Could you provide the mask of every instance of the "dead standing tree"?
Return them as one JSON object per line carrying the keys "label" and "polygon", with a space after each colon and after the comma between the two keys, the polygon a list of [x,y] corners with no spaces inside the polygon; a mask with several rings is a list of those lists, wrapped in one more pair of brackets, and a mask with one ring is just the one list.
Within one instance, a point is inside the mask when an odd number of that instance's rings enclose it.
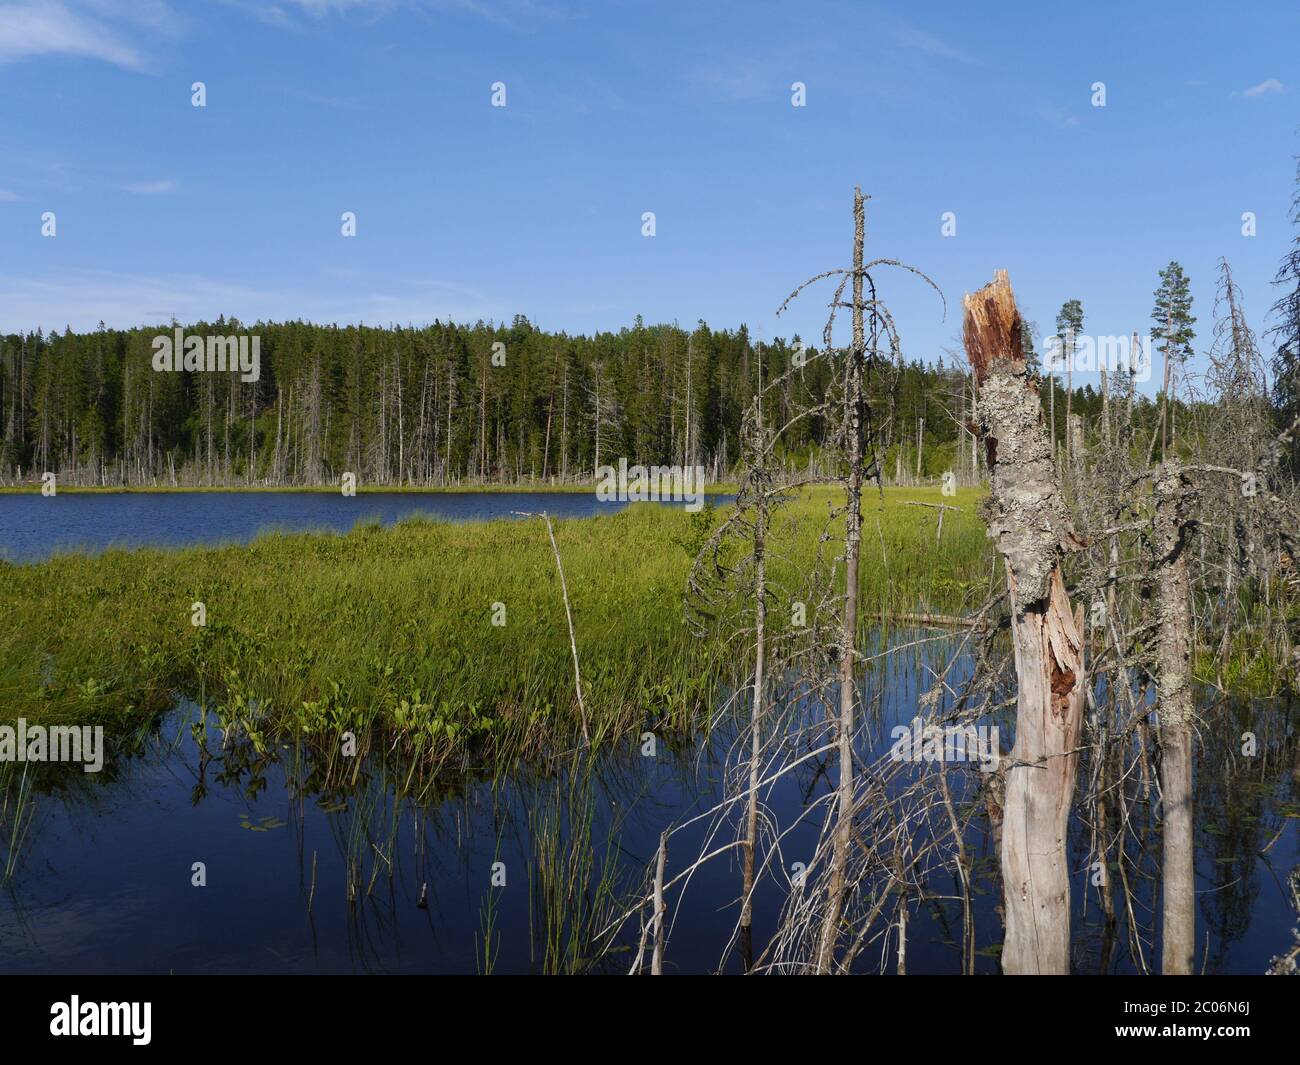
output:
{"label": "dead standing tree", "polygon": [[[1243,669],[1248,654],[1285,658],[1286,632],[1279,631],[1267,591],[1300,519],[1283,496],[1278,466],[1288,435],[1273,439],[1261,360],[1225,261],[1204,401],[1189,405],[1178,444],[1155,468],[1143,461],[1149,447],[1135,448],[1124,417],[1113,434],[1104,411],[1098,446],[1075,465],[1071,498],[1073,520],[1091,545],[1071,567],[1083,570],[1079,594],[1093,605],[1093,626],[1102,636],[1087,669],[1092,695],[1086,733],[1090,774],[1081,801],[1093,835],[1088,861],[1101,875],[1097,886],[1109,926],[1119,915],[1111,898],[1113,868],[1128,927],[1130,954],[1143,971],[1148,971],[1143,934],[1134,892],[1143,881],[1158,885],[1164,975],[1194,973],[1197,911],[1195,881],[1194,784],[1196,760],[1222,748],[1229,719],[1220,700],[1200,705],[1192,655],[1214,651],[1220,689],[1233,681],[1227,667]],[[1159,861],[1148,866],[1144,839],[1158,827]],[[1158,818],[1142,825],[1152,807],[1159,808]]]}
{"label": "dead standing tree", "polygon": [[[1289,432],[1269,440],[1265,376],[1252,331],[1246,321],[1227,261],[1222,260],[1214,346],[1209,355],[1212,402],[1204,427],[1191,420],[1180,443],[1192,461],[1171,453],[1152,474],[1154,515],[1151,538],[1156,586],[1157,667],[1159,694],[1159,734],[1162,811],[1162,973],[1187,976],[1195,971],[1196,930],[1193,737],[1197,726],[1192,658],[1197,642],[1210,644],[1216,621],[1222,630],[1218,640],[1219,674],[1230,651],[1240,583],[1267,582],[1296,525],[1294,510],[1272,490],[1280,487],[1279,464]],[[1201,586],[1206,617],[1198,619],[1193,585]],[[1271,621],[1256,605],[1254,623],[1267,628]]]}
{"label": "dead standing tree", "polygon": [[1154,477],[1155,511],[1153,537],[1157,554],[1158,590],[1157,600],[1160,749],[1161,753],[1163,922],[1162,927],[1162,972],[1166,975],[1188,975],[1193,972],[1195,945],[1192,736],[1194,723],[1191,659],[1192,650],[1190,581],[1188,571],[1188,504],[1195,491],[1176,456],[1164,460]]}
{"label": "dead standing tree", "polygon": [[[763,737],[765,704],[768,695],[770,658],[767,612],[770,595],[768,575],[768,539],[773,510],[781,502],[782,488],[776,482],[773,465],[775,437],[764,421],[763,354],[757,355],[759,381],[754,400],[742,419],[741,453],[744,472],[730,517],[713,533],[695,560],[687,583],[686,618],[700,638],[706,638],[724,602],[737,593],[752,601],[753,679],[745,685],[750,691],[749,755],[743,832],[741,841],[743,868],[739,937],[744,970],[749,973],[753,964],[753,910],[760,811],[759,791],[764,751]],[[731,562],[724,559],[738,545],[747,545],[748,553]],[[736,620],[746,637],[750,631],[742,609]]]}
{"label": "dead standing tree", "polygon": [[[854,188],[854,240],[852,268],[827,271],[801,284],[777,311],[779,315],[804,288],[824,278],[839,276],[824,333],[825,350],[833,351],[833,328],[837,309],[844,307],[851,311],[852,343],[846,355],[843,376],[843,419],[841,427],[842,482],[845,492],[844,515],[844,559],[845,585],[838,648],[838,709],[835,732],[838,754],[837,809],[830,860],[826,904],[816,950],[816,972],[829,973],[834,965],[836,948],[843,930],[841,921],[847,889],[855,805],[854,754],[855,710],[858,700],[855,671],[860,661],[857,646],[862,483],[870,475],[880,480],[866,395],[867,374],[880,352],[881,336],[887,338],[891,356],[899,353],[898,337],[891,315],[879,299],[871,270],[881,265],[903,268],[922,278],[943,297],[935,283],[918,269],[891,259],[865,260],[865,198],[859,188]],[[844,288],[852,283],[852,301],[843,303]]]}
{"label": "dead standing tree", "polygon": [[741,451],[743,474],[729,517],[711,535],[695,559],[688,581],[685,603],[686,619],[701,640],[718,635],[717,629],[729,630],[729,641],[741,646],[752,637],[753,674],[740,688],[752,692],[749,727],[737,739],[748,742],[748,760],[731,788],[745,803],[742,833],[743,879],[738,936],[744,970],[750,973],[754,966],[753,897],[760,871],[758,859],[760,821],[774,825],[759,796],[765,776],[769,785],[781,772],[778,761],[791,724],[773,712],[773,679],[792,667],[803,649],[785,633],[773,631],[767,614],[771,600],[793,601],[793,596],[769,575],[769,562],[776,562],[787,572],[799,570],[792,559],[775,552],[769,538],[777,511],[789,497],[813,482],[809,479],[788,479],[780,470],[775,450],[781,437],[802,420],[825,414],[825,401],[792,411],[786,423],[771,423],[765,414],[765,405],[782,395],[790,378],[800,375],[808,361],[826,356],[815,352],[772,381],[763,382],[763,352],[757,352],[758,389],[742,420]]}
{"label": "dead standing tree", "polygon": [[[743,424],[745,472],[734,508],[698,554],[688,584],[687,617],[700,634],[730,630],[728,641],[752,642],[755,670],[718,712],[718,719],[751,692],[750,723],[742,732],[728,794],[717,806],[674,827],[666,837],[700,822],[712,822],[700,857],[659,887],[659,894],[687,881],[706,862],[739,848],[744,860],[742,905],[733,942],[740,943],[747,971],[848,971],[893,909],[921,890],[921,873],[949,830],[928,825],[928,791],[900,782],[909,765],[887,755],[855,772],[857,669],[870,660],[858,651],[857,569],[862,482],[879,477],[866,396],[866,373],[880,357],[900,358],[901,346],[891,315],[877,296],[872,270],[881,266],[902,267],[937,288],[922,272],[890,258],[864,262],[865,197],[855,189],[854,266],[825,272],[803,284],[782,304],[779,314],[808,284],[838,276],[820,351],[798,360],[786,374],[760,388]],[[778,474],[774,448],[795,422],[815,416],[831,421],[846,503],[830,511],[812,566],[775,555],[769,534],[781,499],[822,477],[788,480]],[[825,806],[828,814],[807,873],[790,892],[775,934],[761,955],[753,958],[752,897],[757,881],[781,871],[781,841]],[[778,826],[759,796],[778,780],[807,766],[817,766],[812,785],[827,772],[823,755],[839,762],[840,774],[828,795],[807,805],[792,826]],[[762,399],[777,395],[810,359],[845,356],[827,396],[771,425],[767,420]],[[808,604],[809,629],[773,631],[767,604],[794,601],[777,590],[771,563],[779,558],[781,572],[800,572],[808,583],[798,602]],[[833,325],[839,307],[853,311],[853,346],[847,353],[833,347]],[[742,802],[745,810],[739,840],[714,846],[715,832]],[[601,935],[613,935],[626,919],[660,903],[650,891]],[[822,550],[835,541],[831,529],[843,520],[845,554],[829,561]],[[829,742],[824,739],[824,721],[811,708],[833,704],[839,708]],[[650,926],[642,922],[642,943],[631,971],[639,971]],[[840,562],[847,573],[842,597],[836,590]],[[853,302],[842,300],[852,282]],[[762,862],[760,839],[769,839]],[[775,692],[780,677],[788,691]]]}
{"label": "dead standing tree", "polygon": [[1026,370],[1020,317],[1006,271],[998,271],[990,285],[965,298],[964,343],[978,385],[977,413],[992,481],[986,516],[989,535],[1005,561],[1012,616],[1012,634],[1018,687],[1015,740],[1006,777],[1000,857],[1003,881],[1006,933],[1001,957],[1003,970],[1010,974],[1070,972],[1070,888],[1066,844],[1068,817],[1074,792],[1085,689],[1080,614],[1073,614],[1060,565],[1065,551],[1077,545],[1061,495],[1040,402]]}
{"label": "dead standing tree", "polygon": [[[852,280],[852,345],[847,362],[845,399],[847,419],[845,546],[845,592],[839,652],[839,711],[836,731],[839,751],[839,801],[826,911],[818,948],[817,972],[829,973],[839,935],[839,924],[852,831],[854,790],[853,775],[854,712],[857,696],[855,681],[861,526],[861,495],[865,424],[864,380],[865,344],[863,314],[865,203],[860,188],[855,188],[854,207],[855,229]],[[876,320],[873,314],[873,341]]]}

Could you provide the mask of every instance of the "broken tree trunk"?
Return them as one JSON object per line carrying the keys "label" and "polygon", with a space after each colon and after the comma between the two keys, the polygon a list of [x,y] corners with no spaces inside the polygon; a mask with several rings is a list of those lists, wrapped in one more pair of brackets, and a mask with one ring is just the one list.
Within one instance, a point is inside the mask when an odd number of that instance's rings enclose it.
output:
{"label": "broken tree trunk", "polygon": [[1167,458],[1155,478],[1155,539],[1158,552],[1158,673],[1162,808],[1162,881],[1163,885],[1162,972],[1166,975],[1189,975],[1193,973],[1195,942],[1195,914],[1192,785],[1192,746],[1193,706],[1191,680],[1190,588],[1186,556],[1187,502],[1192,490],[1177,458]]}
{"label": "broken tree trunk", "polygon": [[1000,850],[1006,929],[1001,961],[1007,974],[1068,974],[1070,966],[1070,890],[1066,843],[1068,818],[1075,785],[1084,696],[1081,619],[1072,612],[1059,565],[1064,549],[1073,542],[1039,398],[1026,372],[1020,317],[1006,271],[998,271],[992,283],[965,299],[964,341],[978,385],[977,414],[993,484],[986,510],[988,533],[1005,561],[1012,616],[1012,633],[1018,689],[1015,741],[1006,777]]}
{"label": "broken tree trunk", "polygon": [[653,928],[652,975],[662,975],[662,968],[664,948],[664,922],[666,907],[664,900],[664,882],[667,852],[667,831],[661,833],[657,857],[654,884],[654,907]]}

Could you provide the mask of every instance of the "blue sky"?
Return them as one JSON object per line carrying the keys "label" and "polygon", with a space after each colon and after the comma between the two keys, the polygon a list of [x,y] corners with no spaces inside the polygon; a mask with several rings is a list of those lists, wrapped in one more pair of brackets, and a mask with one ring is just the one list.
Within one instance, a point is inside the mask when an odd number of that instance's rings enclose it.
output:
{"label": "blue sky", "polygon": [[[1293,1],[1151,3],[636,3],[533,0],[229,0],[75,0],[0,3],[0,331],[235,316],[377,323],[528,316],[545,328],[584,332],[645,320],[750,327],[753,336],[819,336],[829,288],[778,320],[773,311],[805,276],[848,263],[853,185],[869,193],[868,253],[908,260],[932,275],[950,301],[946,321],[934,293],[902,273],[884,283],[909,355],[929,359],[957,343],[961,295],[1007,267],[1023,308],[1048,333],[1063,300],[1082,299],[1089,333],[1147,332],[1157,269],[1177,257],[1193,279],[1199,347],[1208,345],[1217,259],[1228,256],[1257,329],[1276,294],[1269,282],[1294,232],[1287,219],[1300,143],[1300,6]],[[357,237],[340,236],[341,212],[357,213]],[[56,212],[57,237],[41,237],[42,212]],[[207,107],[191,107],[192,82],[206,83]],[[807,107],[790,106],[794,81],[806,83]],[[507,107],[491,107],[491,85],[505,82]],[[1244,211],[1256,213],[1258,236],[1241,235]],[[957,236],[940,236],[945,211],[956,213]],[[656,236],[640,235],[644,211],[656,213]],[[1106,107],[1092,107],[1093,82],[1105,83]]]}

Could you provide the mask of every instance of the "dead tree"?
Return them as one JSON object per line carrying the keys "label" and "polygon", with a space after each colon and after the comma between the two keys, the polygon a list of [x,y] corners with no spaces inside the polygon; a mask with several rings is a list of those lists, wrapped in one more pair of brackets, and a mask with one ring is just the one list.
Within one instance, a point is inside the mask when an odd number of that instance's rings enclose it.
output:
{"label": "dead tree", "polygon": [[1192,735],[1194,716],[1191,665],[1191,599],[1187,557],[1187,506],[1193,490],[1176,457],[1168,457],[1156,473],[1154,534],[1158,572],[1157,614],[1158,634],[1158,671],[1163,839],[1162,870],[1163,887],[1162,972],[1166,975],[1190,975],[1193,971],[1195,944]]}
{"label": "dead tree", "polygon": [[978,386],[977,413],[992,481],[986,516],[989,535],[1005,561],[1018,689],[1015,739],[1005,783],[1001,852],[1006,930],[1001,962],[1006,973],[1068,973],[1070,965],[1070,889],[1065,837],[1077,771],[1077,750],[1085,693],[1080,615],[1074,615],[1061,573],[1062,554],[1077,543],[1069,523],[1038,398],[1027,373],[1021,342],[1021,320],[1006,272],[998,270],[992,283],[965,299],[964,342]]}
{"label": "dead tree", "polygon": [[760,501],[755,520],[755,574],[754,591],[756,622],[755,663],[751,716],[751,750],[746,818],[741,926],[743,960],[746,971],[753,967],[752,904],[755,882],[755,858],[758,830],[758,794],[762,749],[763,700],[765,695],[766,553],[767,516],[765,502]]}
{"label": "dead tree", "polygon": [[[927,781],[905,781],[911,766],[887,755],[856,771],[857,669],[891,652],[866,657],[857,648],[857,542],[860,535],[862,484],[880,478],[866,399],[866,373],[881,356],[899,357],[901,347],[891,315],[877,296],[873,269],[899,266],[935,284],[913,267],[885,258],[864,263],[865,197],[856,189],[854,265],[822,273],[794,290],[780,311],[816,280],[837,277],[821,349],[795,361],[787,372],[759,388],[742,425],[743,474],[735,504],[697,555],[687,584],[686,617],[695,632],[738,648],[732,660],[755,665],[713,715],[718,725],[752,693],[749,718],[729,752],[726,794],[714,807],[673,827],[666,836],[707,823],[700,856],[660,884],[659,895],[689,881],[695,870],[713,859],[740,851],[744,862],[740,918],[721,962],[739,942],[747,972],[849,971],[860,952],[907,921],[891,916],[923,891],[924,875],[943,850],[956,819],[932,820],[931,811],[943,808]],[[777,509],[784,498],[825,478],[810,468],[805,477],[791,480],[777,459],[776,446],[801,420],[825,417],[831,424],[845,504],[831,508],[812,559],[787,557],[780,547],[798,539],[772,536]],[[792,825],[779,825],[763,798],[778,781],[807,768],[815,785],[838,762],[839,774],[828,793],[804,807]],[[779,399],[810,361],[821,358],[837,363],[827,395],[769,420],[765,399]],[[791,887],[773,936],[761,953],[753,945],[752,897],[765,876]],[[808,866],[809,879],[792,882],[781,864],[782,840],[824,810],[822,830]],[[598,933],[607,940],[632,916],[659,911],[651,883],[646,892],[623,916]],[[836,311],[847,307],[853,310],[853,347],[847,352],[832,343]],[[776,602],[806,607],[807,620],[785,622],[768,607]],[[741,827],[733,843],[717,840],[738,811]],[[780,586],[792,576],[802,590],[790,596]],[[831,560],[842,524],[844,553]],[[652,925],[642,920],[642,943]],[[813,713],[814,705],[840,713]],[[852,282],[853,302],[843,299]],[[631,968],[640,971],[642,950]]]}
{"label": "dead tree", "polygon": [[[842,460],[841,482],[844,488],[844,548],[845,584],[837,649],[838,701],[835,736],[839,764],[836,813],[827,881],[826,903],[816,949],[816,971],[823,974],[831,972],[839,939],[847,889],[856,799],[854,760],[855,709],[858,701],[856,670],[860,660],[857,645],[862,486],[865,479],[882,480],[871,430],[871,411],[866,399],[866,377],[881,353],[881,339],[887,340],[889,355],[900,355],[900,345],[892,317],[879,297],[871,270],[882,265],[902,268],[916,274],[943,296],[932,280],[915,268],[891,259],[865,260],[865,198],[859,187],[854,190],[854,242],[852,267],[824,272],[801,284],[777,311],[779,315],[804,288],[824,278],[839,276],[823,335],[826,351],[834,351],[833,332],[837,308],[851,310],[852,342],[844,361],[840,452]],[[843,303],[844,288],[851,283],[852,301]]]}
{"label": "dead tree", "polygon": [[826,911],[818,949],[817,972],[829,973],[839,932],[839,923],[852,830],[854,789],[853,774],[854,713],[857,696],[855,681],[861,526],[861,494],[865,417],[864,404],[865,344],[863,313],[865,202],[860,188],[855,188],[854,207],[855,227],[852,282],[852,344],[846,369],[847,455],[845,534],[845,590],[839,650],[839,708],[837,731],[839,762],[839,801]]}
{"label": "dead tree", "polygon": [[[788,633],[774,632],[769,617],[769,604],[774,597],[788,601],[788,591],[776,587],[767,570],[774,553],[769,538],[775,514],[789,496],[805,488],[808,480],[786,478],[778,468],[775,451],[780,437],[798,422],[824,413],[824,402],[794,411],[785,423],[769,424],[764,409],[802,369],[798,365],[771,382],[764,382],[760,355],[758,389],[741,422],[741,456],[743,473],[733,507],[696,556],[687,584],[685,619],[701,640],[721,636],[741,647],[752,638],[753,673],[739,688],[751,693],[749,725],[737,738],[737,773],[728,774],[730,795],[725,807],[744,802],[740,845],[743,863],[741,909],[737,932],[744,969],[748,973],[754,969],[753,896],[762,871],[759,859],[760,829],[772,819],[762,806],[761,791],[783,746],[788,724],[772,719],[775,700],[772,681],[790,667],[798,653]],[[777,558],[785,570],[794,569],[790,558]],[[748,755],[740,754],[747,737]]]}

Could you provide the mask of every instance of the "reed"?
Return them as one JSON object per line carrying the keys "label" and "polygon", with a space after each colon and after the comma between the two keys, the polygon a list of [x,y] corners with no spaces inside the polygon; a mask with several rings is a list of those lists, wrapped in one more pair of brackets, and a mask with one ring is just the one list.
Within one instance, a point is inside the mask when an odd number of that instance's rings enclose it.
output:
{"label": "reed", "polygon": [[[397,745],[435,765],[473,760],[481,765],[567,747],[580,730],[570,635],[552,546],[542,523],[507,519],[464,525],[416,518],[388,528],[360,523],[348,535],[270,533],[247,545],[63,555],[37,565],[0,565],[0,717],[46,723],[99,722],[133,732],[183,698],[201,698],[223,729],[244,733],[258,747],[289,736],[330,749],[349,731],[365,749]],[[568,582],[574,634],[594,745],[640,730],[687,732],[703,719],[735,656],[731,649],[692,639],[683,621],[682,595],[695,544],[720,517],[710,508],[695,514],[656,505],[635,505],[615,515],[555,522],[555,542]],[[989,584],[988,551],[973,489],[959,492],[936,545],[934,511],[904,504],[942,499],[937,488],[865,494],[862,582],[863,629],[896,611],[959,612]],[[813,558],[831,496],[816,487],[785,509],[773,535],[773,565],[797,570]],[[194,602],[205,603],[206,626],[190,624]],[[781,604],[773,624],[789,624],[790,608]]]}

